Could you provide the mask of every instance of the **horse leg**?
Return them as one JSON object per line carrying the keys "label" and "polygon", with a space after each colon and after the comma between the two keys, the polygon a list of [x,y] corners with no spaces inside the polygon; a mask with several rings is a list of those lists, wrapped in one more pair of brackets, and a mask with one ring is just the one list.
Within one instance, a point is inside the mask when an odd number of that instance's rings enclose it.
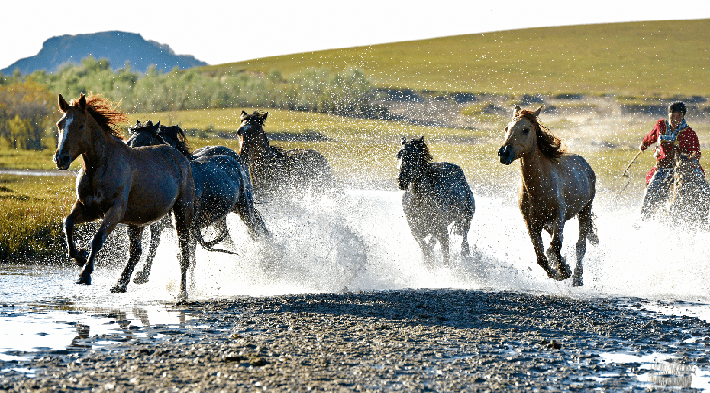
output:
{"label": "horse leg", "polygon": [[242,181],[243,186],[236,207],[235,213],[237,213],[248,228],[248,231],[253,240],[257,240],[261,236],[269,237],[269,232],[266,227],[260,212],[254,207],[253,194],[250,187],[244,186],[246,181]]}
{"label": "horse leg", "polygon": [[563,233],[565,221],[561,212],[553,223],[552,228],[552,239],[550,244],[549,255],[556,260],[557,266],[556,266],[557,274],[553,278],[559,281],[565,280],[571,276],[571,270],[569,266],[565,261],[561,254],[561,250],[563,241]]}
{"label": "horse leg", "polygon": [[164,221],[170,221],[167,215],[158,222],[149,226],[150,234],[150,243],[148,253],[145,264],[142,270],[136,273],[134,280],[134,284],[144,284],[148,282],[151,269],[160,241],[160,237],[162,230],[170,226]]}
{"label": "horse leg", "polygon": [[465,219],[458,222],[459,228],[459,233],[463,238],[461,246],[461,253],[462,257],[467,258],[471,256],[470,247],[467,238],[470,227],[470,219]]}
{"label": "horse leg", "polygon": [[528,224],[528,232],[532,242],[537,259],[537,264],[542,267],[549,277],[552,278],[556,277],[555,271],[550,268],[547,257],[545,256],[544,247],[541,234],[542,228],[541,226],[537,225]]}
{"label": "horse leg", "polygon": [[101,225],[92,240],[90,253],[87,261],[82,270],[76,283],[80,284],[91,285],[91,274],[94,270],[94,265],[97,254],[108,236],[114,229],[119,222],[125,209],[121,203],[116,203],[107,210]]}
{"label": "horse leg", "polygon": [[142,240],[143,227],[135,226],[132,225],[127,228],[129,239],[129,259],[116,285],[111,290],[112,293],[125,293],[132,274],[136,265],[139,262],[142,252],[141,238]]}
{"label": "horse leg", "polygon": [[586,253],[586,247],[587,237],[589,237],[593,231],[592,215],[591,210],[591,203],[578,213],[579,227],[579,236],[578,241],[576,244],[576,260],[577,260],[573,276],[573,286],[583,286],[583,281],[582,277],[583,273],[583,258]]}
{"label": "horse leg", "polygon": [[75,261],[79,267],[83,267],[87,263],[87,259],[89,254],[85,249],[77,249],[74,239],[74,225],[92,221],[96,217],[90,217],[84,212],[82,204],[77,201],[74,205],[71,212],[65,219],[63,223],[63,228],[69,257]]}
{"label": "horse leg", "polygon": [[180,252],[179,257],[181,273],[180,289],[177,298],[179,302],[186,301],[188,296],[187,291],[187,271],[194,257],[194,251],[196,247],[194,237],[191,232],[193,226],[194,212],[191,203],[188,207],[186,203],[176,203],[173,212],[175,216],[176,227],[179,243]]}

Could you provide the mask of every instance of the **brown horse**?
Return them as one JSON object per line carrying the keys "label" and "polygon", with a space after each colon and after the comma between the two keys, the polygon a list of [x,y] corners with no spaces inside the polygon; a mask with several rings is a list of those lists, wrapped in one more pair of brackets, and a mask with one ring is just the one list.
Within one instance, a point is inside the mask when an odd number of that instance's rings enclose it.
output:
{"label": "brown horse", "polygon": [[675,164],[673,172],[673,182],[670,189],[668,202],[667,206],[672,222],[676,224],[685,225],[707,229],[708,219],[708,215],[710,211],[710,187],[707,182],[698,161],[695,157],[689,157],[684,154],[675,154]]}
{"label": "brown horse", "polygon": [[268,114],[255,111],[252,115],[242,111],[241,118],[242,122],[237,132],[240,139],[239,153],[248,165],[255,194],[261,199],[269,199],[273,197],[284,196],[288,191],[310,189],[317,191],[322,191],[333,186],[334,181],[331,169],[325,157],[315,150],[309,149],[296,149],[288,150],[269,145],[263,126]]}
{"label": "brown horse", "polygon": [[[128,262],[112,292],[125,292],[132,273],[141,255],[141,238],[143,226],[158,221],[172,210],[175,218],[180,247],[181,284],[179,298],[186,299],[186,275],[190,262],[191,228],[194,218],[194,184],[190,163],[180,152],[166,145],[136,149],[128,147],[119,136],[116,124],[125,120],[125,115],[116,111],[103,97],[91,96],[87,99],[84,95],[68,104],[60,93],[58,103],[63,116],[56,124],[59,130],[58,147],[54,156],[54,160],[58,168],[64,170],[81,155],[81,170],[77,176],[77,199],[70,213],[63,222],[69,256],[82,268],[77,283],[89,285],[97,253],[108,236],[119,223],[127,224],[130,241],[130,252]],[[75,225],[103,218],[102,222],[91,243],[90,253],[76,248],[73,236]]]}
{"label": "brown horse", "polygon": [[[561,280],[569,278],[571,274],[570,269],[562,257],[561,252],[565,222],[577,215],[579,220],[579,236],[576,246],[576,264],[573,281],[574,286],[583,286],[582,275],[583,271],[582,260],[586,252],[586,239],[593,244],[599,243],[593,226],[592,205],[595,194],[595,173],[583,157],[573,154],[568,154],[561,148],[561,141],[539,123],[538,119],[542,106],[534,112],[516,107],[512,120],[506,128],[506,140],[498,152],[501,163],[508,165],[519,158],[521,163],[522,181],[519,196],[519,205],[535,250],[537,262],[552,279]],[[545,255],[541,234],[543,228],[553,237],[547,253],[548,257],[557,263],[554,270]]]}

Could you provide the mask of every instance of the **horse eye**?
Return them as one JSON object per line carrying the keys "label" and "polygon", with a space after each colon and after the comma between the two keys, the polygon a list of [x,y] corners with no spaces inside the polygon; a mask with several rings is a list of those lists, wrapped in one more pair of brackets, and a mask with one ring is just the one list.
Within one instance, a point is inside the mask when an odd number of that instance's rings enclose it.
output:
{"label": "horse eye", "polygon": [[527,135],[529,133],[530,129],[528,128],[524,128],[522,131],[524,135]]}

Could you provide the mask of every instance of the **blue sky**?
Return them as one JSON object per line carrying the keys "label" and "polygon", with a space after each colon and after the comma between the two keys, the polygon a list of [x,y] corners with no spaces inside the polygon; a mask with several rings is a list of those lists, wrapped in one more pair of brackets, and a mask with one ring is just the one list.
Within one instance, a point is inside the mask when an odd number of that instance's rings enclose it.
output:
{"label": "blue sky", "polygon": [[[508,0],[500,1],[411,0],[405,1],[384,0],[366,1],[281,1],[271,0],[247,1],[175,0],[171,1],[131,0],[107,1],[93,0],[49,1],[23,0],[2,3],[0,8],[5,16],[0,27],[0,70],[20,59],[37,54],[47,38],[67,34],[82,34],[118,30],[141,34],[146,39],[168,44],[178,54],[190,54],[210,64],[233,62],[262,57],[325,49],[368,45],[389,42],[534,27],[649,20],[681,20],[710,18],[710,0],[690,0],[681,2],[649,0],[585,1]],[[710,45],[710,32],[698,32],[707,35]]]}

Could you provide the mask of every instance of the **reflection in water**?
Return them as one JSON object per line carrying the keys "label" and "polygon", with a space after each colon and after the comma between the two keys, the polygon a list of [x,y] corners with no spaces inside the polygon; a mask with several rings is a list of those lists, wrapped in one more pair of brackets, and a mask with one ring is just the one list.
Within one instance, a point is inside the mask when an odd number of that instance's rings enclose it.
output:
{"label": "reflection in water", "polygon": [[88,339],[90,338],[90,326],[80,323],[75,324],[77,335],[67,347],[68,350],[87,350],[92,349],[91,343]]}
{"label": "reflection in water", "polygon": [[683,387],[688,388],[692,386],[693,380],[693,376],[698,369],[697,366],[673,363],[656,363],[650,366],[652,371],[649,376],[649,381],[659,386],[676,387]]}

